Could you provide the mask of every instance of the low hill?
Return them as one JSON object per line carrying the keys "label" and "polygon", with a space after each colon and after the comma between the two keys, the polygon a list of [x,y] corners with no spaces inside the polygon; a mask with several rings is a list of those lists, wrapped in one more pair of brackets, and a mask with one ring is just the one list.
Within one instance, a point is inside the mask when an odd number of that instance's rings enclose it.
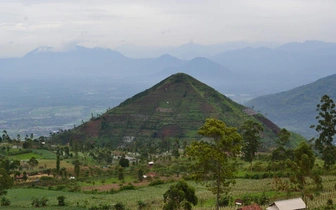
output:
{"label": "low hill", "polygon": [[279,126],[284,127],[292,131],[299,133],[307,138],[313,138],[317,133],[309,127],[312,125],[316,125],[315,117],[317,116],[316,107],[323,95],[326,94],[336,102],[336,74],[330,76],[320,79],[310,84],[298,87],[288,91],[270,95],[258,97],[245,103],[247,106],[252,107],[265,115]]}
{"label": "low hill", "polygon": [[224,121],[227,125],[239,128],[246,120],[251,119],[260,122],[264,128],[263,138],[266,146],[271,146],[275,141],[275,134],[279,131],[279,127],[260,114],[256,113],[242,105],[236,103],[205,84],[184,73],[176,73],[150,88],[130,98],[123,102],[118,106],[97,117],[93,117],[90,121],[85,123],[78,127],[58,135],[53,139],[59,142],[66,143],[72,140],[94,139],[104,144],[119,145],[126,141],[131,141],[134,139],[151,139],[178,138],[186,140],[200,139],[197,131],[204,123],[207,118],[216,118]]}

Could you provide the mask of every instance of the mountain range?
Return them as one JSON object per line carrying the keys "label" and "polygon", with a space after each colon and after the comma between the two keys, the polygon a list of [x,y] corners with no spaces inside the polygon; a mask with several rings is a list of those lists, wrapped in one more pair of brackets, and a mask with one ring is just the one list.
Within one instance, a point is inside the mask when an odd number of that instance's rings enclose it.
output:
{"label": "mountain range", "polygon": [[295,88],[284,92],[263,96],[258,97],[247,102],[246,105],[262,113],[278,125],[292,131],[299,133],[309,139],[316,136],[317,134],[315,130],[310,128],[311,125],[317,125],[318,121],[314,118],[319,114],[316,110],[317,104],[319,104],[322,96],[326,94],[336,102],[336,74],[320,79],[312,83]]}
{"label": "mountain range", "polygon": [[[142,90],[147,89],[168,76],[180,72],[188,74],[214,88],[221,93],[240,103],[259,96],[285,91],[310,83],[318,79],[335,73],[336,61],[336,44],[316,41],[307,41],[302,43],[289,43],[279,46],[270,48],[238,43],[229,45],[201,46],[191,43],[176,49],[179,53],[187,53],[191,50],[203,52],[202,49],[216,49],[206,57],[189,57],[193,59],[183,59],[166,54],[157,57],[145,58],[133,58],[127,57],[115,50],[100,48],[87,48],[78,46],[66,51],[58,51],[48,47],[40,47],[28,53],[23,58],[14,58],[0,59],[0,79],[1,103],[0,128],[8,130],[14,134],[32,132],[40,134],[50,131],[72,127],[87,119],[93,114],[104,112],[107,108],[116,106],[121,102]],[[64,109],[76,111],[64,113]],[[215,51],[220,53],[213,56]],[[50,110],[55,110],[52,115]]]}

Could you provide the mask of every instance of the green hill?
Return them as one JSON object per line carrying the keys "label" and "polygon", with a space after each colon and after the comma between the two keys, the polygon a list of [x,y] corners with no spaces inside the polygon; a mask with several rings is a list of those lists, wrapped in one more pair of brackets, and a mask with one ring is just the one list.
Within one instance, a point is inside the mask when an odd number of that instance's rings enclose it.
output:
{"label": "green hill", "polygon": [[66,131],[54,137],[54,140],[64,143],[74,140],[93,139],[105,145],[108,144],[115,146],[137,139],[150,139],[177,138],[187,140],[200,139],[201,137],[197,134],[197,130],[202,126],[207,118],[216,118],[224,121],[227,125],[239,128],[246,120],[251,119],[260,122],[264,128],[263,140],[266,146],[271,146],[275,141],[275,135],[280,128],[263,116],[254,112],[250,109],[231,100],[210,87],[188,75],[182,73],[178,73],[169,77],[152,87],[130,98],[123,102],[118,106],[97,117],[92,118],[91,120],[69,131]]}
{"label": "green hill", "polygon": [[270,95],[258,97],[246,103],[247,106],[252,107],[265,115],[278,125],[300,134],[308,138],[313,138],[316,134],[314,130],[309,127],[312,125],[316,125],[317,123],[315,119],[318,113],[316,111],[316,106],[319,102],[322,96],[326,94],[335,101],[336,97],[336,74],[320,79],[313,83],[295,88],[288,91]]}

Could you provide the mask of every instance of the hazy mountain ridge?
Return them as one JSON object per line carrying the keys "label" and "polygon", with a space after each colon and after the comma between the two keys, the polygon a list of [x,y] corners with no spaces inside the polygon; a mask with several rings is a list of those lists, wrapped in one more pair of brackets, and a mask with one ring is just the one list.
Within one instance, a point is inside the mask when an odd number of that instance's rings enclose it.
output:
{"label": "hazy mountain ridge", "polygon": [[265,81],[269,80],[273,83],[277,81],[280,87],[279,91],[286,90],[315,81],[315,80],[335,73],[336,61],[336,50],[334,51],[335,44],[315,41],[307,41],[303,43],[289,43],[273,49],[265,48],[246,48],[225,52],[212,57],[211,60],[228,67],[232,71],[246,75],[252,80],[260,81]]}
{"label": "hazy mountain ridge", "polygon": [[[70,117],[58,123],[48,122],[42,123],[55,125],[49,130],[54,130],[65,125],[77,124],[83,120],[87,120],[92,113],[100,113],[110,107],[115,106],[123,100],[135,94],[141,90],[148,88],[164,78],[179,72],[184,72],[213,87],[220,92],[241,103],[254,97],[288,90],[295,87],[312,82],[319,78],[335,73],[336,65],[336,48],[334,43],[315,42],[311,42],[288,44],[291,46],[280,46],[281,50],[263,47],[255,48],[251,47],[227,52],[218,55],[222,60],[214,63],[214,57],[209,58],[199,57],[189,60],[183,60],[167,54],[152,58],[135,59],[127,57],[116,51],[109,49],[76,47],[66,51],[60,51],[47,47],[42,47],[32,51],[22,58],[0,59],[0,87],[2,99],[7,99],[1,103],[2,113],[0,124],[13,132],[18,132],[18,122],[13,120],[25,116],[29,121],[30,113],[37,113],[33,110],[49,110],[54,104],[60,106],[75,106],[82,110],[76,117]],[[196,49],[194,43],[187,46],[181,46],[181,49]],[[48,116],[49,121],[54,121],[47,111],[41,111],[42,116]],[[19,125],[29,132],[28,123],[26,126]]]}
{"label": "hazy mountain ridge", "polygon": [[310,128],[311,125],[315,125],[318,123],[315,119],[318,113],[316,111],[316,106],[319,102],[322,96],[326,94],[330,96],[336,102],[336,74],[320,79],[310,84],[298,87],[291,90],[275,94],[258,97],[244,104],[255,109],[266,115],[270,119],[278,125],[303,135],[307,138],[311,138],[316,136],[316,132]]}

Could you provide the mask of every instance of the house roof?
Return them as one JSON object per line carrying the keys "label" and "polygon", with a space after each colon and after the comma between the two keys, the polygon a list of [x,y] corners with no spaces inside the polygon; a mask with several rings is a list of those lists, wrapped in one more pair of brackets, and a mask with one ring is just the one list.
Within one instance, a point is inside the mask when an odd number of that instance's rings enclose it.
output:
{"label": "house roof", "polygon": [[267,209],[268,210],[293,210],[304,209],[306,208],[306,204],[304,202],[301,198],[293,198],[295,199],[290,199],[286,200],[276,201],[270,205]]}
{"label": "house roof", "polygon": [[244,206],[238,209],[243,210],[263,210],[260,206],[256,204],[251,204],[253,205]]}

